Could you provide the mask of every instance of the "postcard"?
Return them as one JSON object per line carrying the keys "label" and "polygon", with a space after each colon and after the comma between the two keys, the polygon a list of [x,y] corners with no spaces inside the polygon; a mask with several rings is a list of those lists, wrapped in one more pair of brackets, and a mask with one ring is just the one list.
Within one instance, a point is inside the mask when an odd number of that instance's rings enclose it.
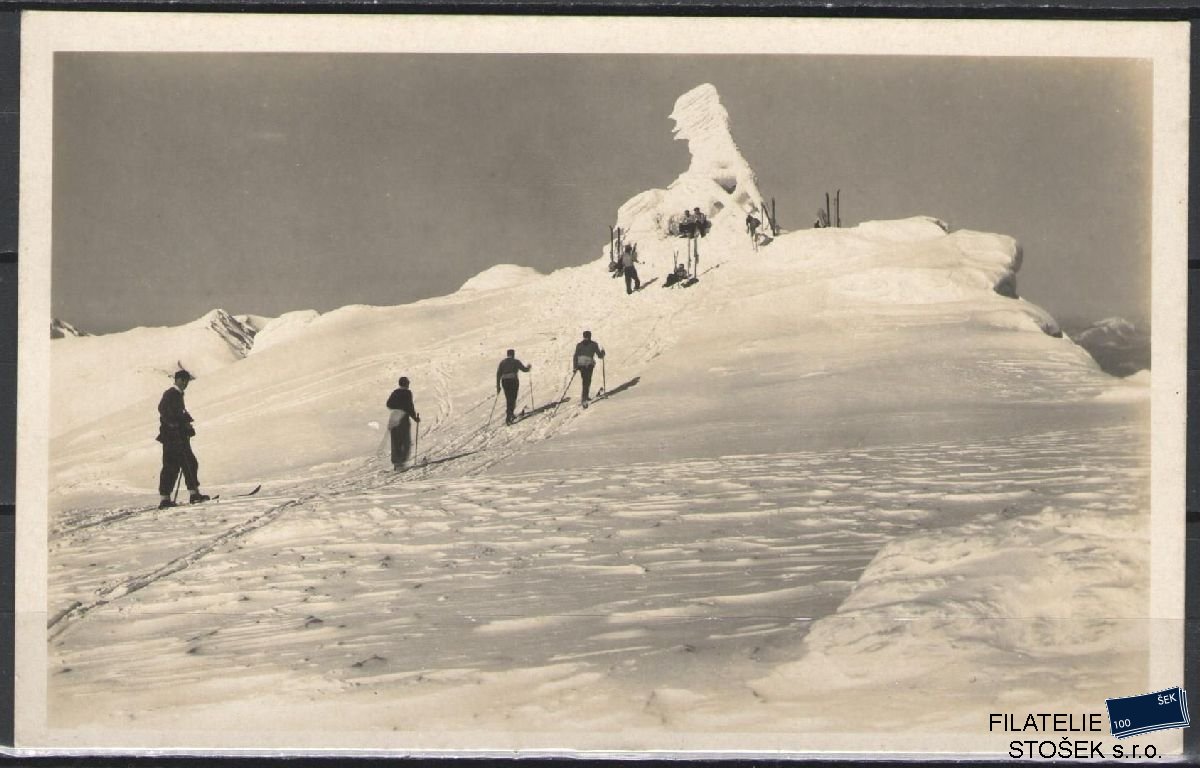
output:
{"label": "postcard", "polygon": [[1189,32],[1186,23],[645,17],[39,13],[22,17],[17,739],[21,750],[658,756],[945,756],[1126,759],[1177,756],[1189,721],[1183,668],[1185,343]]}

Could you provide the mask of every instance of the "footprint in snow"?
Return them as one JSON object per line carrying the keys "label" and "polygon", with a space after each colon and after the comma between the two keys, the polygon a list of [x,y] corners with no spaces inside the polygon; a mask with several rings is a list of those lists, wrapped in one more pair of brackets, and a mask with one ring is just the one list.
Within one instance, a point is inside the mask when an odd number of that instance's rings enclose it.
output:
{"label": "footprint in snow", "polygon": [[387,659],[378,655],[373,655],[366,659],[355,662],[351,665],[354,668],[362,668],[375,667],[387,664]]}

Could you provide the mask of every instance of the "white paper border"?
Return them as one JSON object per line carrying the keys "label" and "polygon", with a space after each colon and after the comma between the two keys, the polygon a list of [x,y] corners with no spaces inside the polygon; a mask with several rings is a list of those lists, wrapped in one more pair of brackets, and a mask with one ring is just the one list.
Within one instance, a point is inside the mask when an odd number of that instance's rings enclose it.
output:
{"label": "white paper border", "polygon": [[[22,15],[22,45],[18,401],[16,732],[19,744],[74,749],[151,748],[187,751],[239,747],[217,734],[187,734],[188,743],[173,742],[171,734],[121,733],[56,732],[46,727],[46,621],[49,338],[53,54],[57,51],[200,51],[628,53],[681,53],[843,54],[1000,57],[1110,57],[1152,59],[1154,88],[1152,430],[1152,567],[1149,611],[1156,634],[1147,689],[1182,684],[1184,621],[1184,538],[1189,30],[1187,23],[1026,21],[438,16],[375,16],[27,12]],[[891,753],[970,752],[984,734],[939,739],[871,734],[828,734],[829,748],[864,757],[887,748]],[[342,732],[334,734],[262,734],[253,746],[268,749],[387,750],[377,735]],[[714,741],[682,733],[671,749],[729,756],[744,754],[737,735],[726,734]],[[494,735],[486,754],[507,754],[532,740],[533,733],[506,738]],[[421,751],[452,750],[470,734],[433,734]],[[608,737],[579,735],[570,748],[619,751]],[[754,743],[754,754],[772,754],[772,736],[746,733],[741,744]],[[525,751],[525,755],[570,754],[566,749]],[[1164,737],[1178,749],[1179,731]]]}

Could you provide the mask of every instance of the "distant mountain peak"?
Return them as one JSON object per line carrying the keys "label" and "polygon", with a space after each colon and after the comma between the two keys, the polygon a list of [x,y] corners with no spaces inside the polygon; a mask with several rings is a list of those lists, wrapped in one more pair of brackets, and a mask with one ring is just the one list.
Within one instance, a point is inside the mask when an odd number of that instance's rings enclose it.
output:
{"label": "distant mountain peak", "polygon": [[57,318],[53,318],[50,325],[50,335],[51,339],[55,339],[71,337],[81,337],[90,335],[85,332],[79,330],[69,323]]}
{"label": "distant mountain peak", "polygon": [[1096,361],[1104,371],[1112,375],[1125,377],[1150,368],[1150,335],[1139,328],[1132,322],[1122,317],[1109,317],[1098,321],[1073,335],[1073,340],[1087,351]]}
{"label": "distant mountain peak", "polygon": [[218,308],[212,310],[192,323],[193,325],[206,326],[222,338],[239,357],[244,357],[251,351],[257,330],[254,325],[236,318],[223,309]]}

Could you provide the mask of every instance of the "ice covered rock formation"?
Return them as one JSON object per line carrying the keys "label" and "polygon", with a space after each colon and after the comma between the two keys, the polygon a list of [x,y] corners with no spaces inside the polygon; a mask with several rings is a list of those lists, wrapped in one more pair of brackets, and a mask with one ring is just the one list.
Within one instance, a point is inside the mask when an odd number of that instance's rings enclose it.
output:
{"label": "ice covered rock formation", "polygon": [[731,135],[728,114],[721,103],[716,89],[710,84],[703,84],[684,94],[677,100],[671,118],[676,122],[675,139],[687,141],[692,158],[689,169],[677,179],[671,188],[687,188],[691,191],[711,193],[719,203],[721,194],[707,187],[710,183],[718,186],[730,199],[733,204],[746,208],[761,202],[763,197],[758,189],[755,174],[741,154]]}
{"label": "ice covered rock formation", "polygon": [[691,157],[690,167],[665,189],[652,189],[634,196],[619,209],[616,225],[628,234],[628,240],[640,243],[671,237],[674,225],[684,212],[698,207],[712,222],[710,236],[714,242],[733,237],[744,238],[745,214],[753,210],[762,219],[763,196],[758,187],[754,172],[740,152],[731,134],[728,113],[721,103],[716,88],[706,82],[679,97],[670,116],[675,122],[675,139],[687,141]]}

